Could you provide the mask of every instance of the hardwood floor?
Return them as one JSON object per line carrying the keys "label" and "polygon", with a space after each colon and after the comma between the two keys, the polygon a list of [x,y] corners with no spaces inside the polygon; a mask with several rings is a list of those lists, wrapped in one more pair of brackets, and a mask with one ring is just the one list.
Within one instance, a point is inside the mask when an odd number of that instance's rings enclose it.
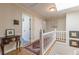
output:
{"label": "hardwood floor", "polygon": [[5,55],[35,55],[35,54],[31,52],[24,48],[20,48],[20,52],[18,49],[10,52]]}

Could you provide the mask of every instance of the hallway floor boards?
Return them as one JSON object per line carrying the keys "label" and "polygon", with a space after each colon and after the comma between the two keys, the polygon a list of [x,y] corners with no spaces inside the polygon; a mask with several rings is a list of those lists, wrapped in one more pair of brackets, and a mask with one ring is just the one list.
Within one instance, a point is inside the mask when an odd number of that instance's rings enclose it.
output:
{"label": "hallway floor boards", "polygon": [[5,55],[33,55],[35,54],[31,52],[24,48],[19,48],[22,50],[18,51],[18,49],[10,52]]}

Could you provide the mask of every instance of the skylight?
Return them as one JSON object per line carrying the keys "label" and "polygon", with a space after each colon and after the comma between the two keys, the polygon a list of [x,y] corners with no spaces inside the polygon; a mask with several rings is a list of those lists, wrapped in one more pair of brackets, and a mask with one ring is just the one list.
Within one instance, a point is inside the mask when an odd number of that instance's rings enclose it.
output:
{"label": "skylight", "polygon": [[55,3],[56,5],[56,7],[58,11],[63,10],[69,8],[76,7],[74,6],[79,6],[79,3]]}

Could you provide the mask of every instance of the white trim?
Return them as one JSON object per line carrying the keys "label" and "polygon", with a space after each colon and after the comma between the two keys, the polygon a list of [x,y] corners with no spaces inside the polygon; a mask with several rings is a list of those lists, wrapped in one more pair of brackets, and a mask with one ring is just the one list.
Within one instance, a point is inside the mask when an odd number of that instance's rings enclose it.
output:
{"label": "white trim", "polygon": [[54,32],[56,31],[50,31],[52,32],[43,33],[43,36]]}
{"label": "white trim", "polygon": [[[58,31],[54,30],[56,31],[46,32],[48,33],[43,33],[41,36],[41,42],[42,54],[43,55],[47,52],[49,48],[53,45],[56,40],[56,34],[57,32],[61,33],[65,32],[63,33],[66,33],[66,31]],[[53,33],[54,35],[52,41],[51,43],[50,41],[50,43],[44,51],[43,47],[44,49],[43,44],[43,36],[48,35]]]}
{"label": "white trim", "polygon": [[49,48],[53,45],[56,40],[52,41],[50,44],[50,46],[49,44],[47,48],[43,53],[43,55],[47,52]]}

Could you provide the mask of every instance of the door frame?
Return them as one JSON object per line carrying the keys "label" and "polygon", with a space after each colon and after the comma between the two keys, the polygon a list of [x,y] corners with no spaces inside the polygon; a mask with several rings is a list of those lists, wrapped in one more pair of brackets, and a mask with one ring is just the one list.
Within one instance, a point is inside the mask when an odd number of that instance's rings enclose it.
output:
{"label": "door frame", "polygon": [[[31,32],[32,26],[31,28],[32,22],[32,17],[24,13],[22,13],[22,17],[21,22],[22,26],[21,24],[21,31],[22,33],[22,29],[23,23],[22,25],[23,15],[29,16],[30,17],[29,21],[30,19],[29,28],[30,26],[29,31],[30,31],[29,38],[29,45],[31,42],[31,35],[32,37]],[[22,36],[22,35],[21,34],[21,36]]]}

